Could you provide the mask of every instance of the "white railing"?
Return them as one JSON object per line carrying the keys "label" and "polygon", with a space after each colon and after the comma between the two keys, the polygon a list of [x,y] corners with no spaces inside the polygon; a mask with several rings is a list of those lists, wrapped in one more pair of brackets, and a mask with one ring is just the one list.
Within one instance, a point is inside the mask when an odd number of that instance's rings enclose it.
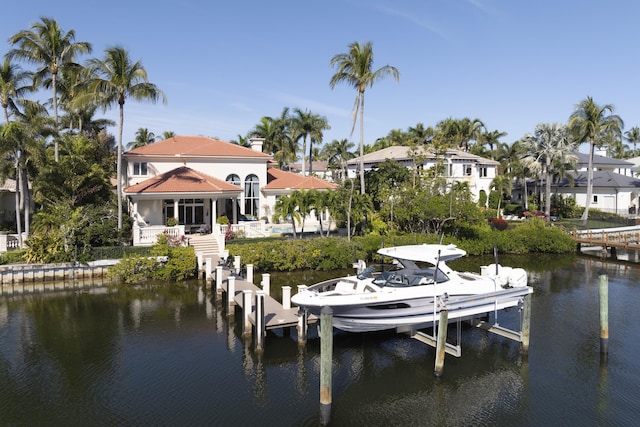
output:
{"label": "white railing", "polygon": [[248,238],[265,237],[268,235],[265,229],[265,225],[264,221],[261,220],[257,221],[249,221],[241,222],[237,224],[224,225],[220,225],[220,230],[223,237],[225,236],[230,225],[232,231],[236,236],[241,235]]}
{"label": "white railing", "polygon": [[[18,234],[0,234],[0,253],[9,251],[10,250],[18,249],[19,245],[18,244]],[[26,235],[27,234],[23,233],[23,242],[26,238]]]}
{"label": "white railing", "polygon": [[155,226],[139,227],[134,224],[132,232],[133,236],[133,246],[150,246],[156,243],[160,234],[166,234],[173,238],[180,238],[185,235],[185,225],[179,225],[171,227],[167,226]]}

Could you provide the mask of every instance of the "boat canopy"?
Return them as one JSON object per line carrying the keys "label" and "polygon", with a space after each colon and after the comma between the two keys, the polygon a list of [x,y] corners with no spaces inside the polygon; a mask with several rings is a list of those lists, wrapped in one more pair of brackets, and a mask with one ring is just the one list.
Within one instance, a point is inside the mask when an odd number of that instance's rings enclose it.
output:
{"label": "boat canopy", "polygon": [[413,245],[382,248],[378,250],[378,254],[396,259],[425,262],[435,265],[438,261],[445,262],[460,258],[466,255],[466,251],[458,248],[454,245],[428,244]]}

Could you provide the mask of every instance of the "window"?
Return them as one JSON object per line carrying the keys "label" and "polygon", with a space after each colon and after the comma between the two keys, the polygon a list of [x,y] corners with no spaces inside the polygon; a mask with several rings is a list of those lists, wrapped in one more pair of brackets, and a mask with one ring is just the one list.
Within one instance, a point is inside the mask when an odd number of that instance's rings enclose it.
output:
{"label": "window", "polygon": [[487,177],[488,175],[487,171],[487,167],[480,167],[479,170],[479,176],[482,177]]}
{"label": "window", "polygon": [[238,175],[234,174],[230,174],[226,179],[225,181],[228,183],[229,183],[240,186],[240,178]]}
{"label": "window", "polygon": [[259,208],[259,178],[255,175],[248,175],[245,181],[245,212],[244,210],[245,215],[250,215],[258,217],[259,213],[258,206]]}
{"label": "window", "polygon": [[148,171],[147,164],[146,162],[134,162],[133,165],[133,175],[136,176],[146,176],[148,175]]}
{"label": "window", "polygon": [[593,203],[596,204],[598,203],[598,197],[597,195],[593,195]]}
{"label": "window", "polygon": [[472,174],[472,166],[470,165],[463,165],[464,171],[464,176],[471,176]]}
{"label": "window", "polygon": [[[178,203],[178,216],[180,225],[200,225],[204,223],[204,199],[180,199]],[[164,200],[163,204],[165,219],[175,217],[174,206],[174,200]]]}

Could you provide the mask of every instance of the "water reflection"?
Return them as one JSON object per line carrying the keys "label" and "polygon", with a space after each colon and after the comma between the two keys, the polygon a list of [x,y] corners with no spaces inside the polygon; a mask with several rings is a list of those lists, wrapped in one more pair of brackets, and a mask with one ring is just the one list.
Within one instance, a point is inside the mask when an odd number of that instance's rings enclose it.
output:
{"label": "water reflection", "polygon": [[[305,346],[298,345],[295,332],[268,332],[263,353],[254,353],[252,338],[242,336],[240,314],[228,314],[220,298],[197,282],[184,285],[106,292],[100,295],[82,292],[0,297],[0,424],[96,424],[287,425],[313,425],[318,423],[320,354],[319,337],[312,326]],[[599,259],[568,257],[559,268],[560,258],[539,256],[514,260],[513,265],[527,263],[533,288],[531,342],[528,358],[521,357],[519,344],[468,326],[462,330],[462,358],[446,357],[444,377],[434,378],[434,350],[401,334],[386,333],[351,334],[335,331],[334,342],[332,424],[339,425],[556,425],[561,421],[566,424],[632,424],[640,415],[634,402],[640,395],[640,343],[633,339],[640,316],[637,309],[640,275],[637,267]],[[603,270],[609,274],[610,331],[609,360],[604,363],[599,353],[598,274]],[[500,314],[500,326],[518,328],[518,310]],[[271,276],[272,289],[302,283],[300,276],[287,283],[275,274]],[[488,260],[476,259],[457,269],[474,271]]]}

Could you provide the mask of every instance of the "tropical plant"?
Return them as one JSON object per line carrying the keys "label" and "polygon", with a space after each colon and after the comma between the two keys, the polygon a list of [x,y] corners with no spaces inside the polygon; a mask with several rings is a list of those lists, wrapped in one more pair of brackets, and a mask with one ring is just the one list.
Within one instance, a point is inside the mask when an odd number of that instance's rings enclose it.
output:
{"label": "tropical plant", "polygon": [[[58,115],[57,77],[59,72],[66,67],[78,66],[75,62],[77,55],[91,52],[92,48],[89,42],[75,42],[75,31],[71,30],[65,33],[54,19],[42,17],[40,21],[33,24],[30,30],[23,30],[10,37],[9,43],[17,47],[7,52],[7,58],[20,60],[40,66],[33,75],[35,86],[43,85],[47,78],[51,79],[52,100],[54,116],[55,129],[57,134],[59,124]],[[55,139],[55,161],[59,160],[57,139]]]}
{"label": "tropical plant", "polygon": [[625,135],[625,139],[629,142],[633,144],[633,157],[637,157],[637,145],[639,141],[640,143],[640,127],[636,126],[630,129],[624,133]]}
{"label": "tropical plant", "polygon": [[294,197],[283,195],[276,200],[276,203],[274,209],[274,216],[283,220],[291,219],[292,225],[292,230],[293,238],[295,239],[297,235],[296,228],[296,221],[300,221],[300,214],[297,209],[298,205]]}
{"label": "tropical plant", "polygon": [[328,162],[328,167],[333,170],[334,180],[338,182],[347,178],[347,162],[355,157],[355,155],[351,150],[354,146],[354,144],[346,139],[339,140],[334,140],[330,143],[325,145],[323,150]]}
{"label": "tropical plant", "polygon": [[127,148],[129,150],[145,146],[153,143],[156,141],[156,137],[154,133],[149,131],[147,128],[139,128],[136,132],[135,136],[135,140],[128,143]]}
{"label": "tropical plant", "polygon": [[93,77],[89,84],[90,93],[105,110],[115,105],[119,106],[119,114],[116,170],[118,207],[118,230],[122,230],[122,138],[124,122],[124,106],[127,99],[131,98],[138,101],[149,101],[154,103],[161,99],[166,104],[166,95],[154,84],[149,82],[147,73],[140,61],[133,62],[128,52],[122,47],[117,46],[106,49],[104,59],[93,59],[88,62]]}
{"label": "tropical plant", "polygon": [[30,77],[30,73],[24,71],[17,65],[12,63],[8,58],[0,66],[0,101],[4,114],[5,122],[9,124],[9,111],[16,111],[18,108],[16,104],[16,100],[21,98],[30,88],[25,84]]}
{"label": "tropical plant", "polygon": [[589,96],[576,105],[576,109],[571,115],[569,119],[569,128],[575,141],[579,143],[588,142],[589,146],[588,176],[587,185],[587,191],[584,211],[581,218],[582,223],[586,226],[593,192],[593,177],[594,173],[593,160],[595,148],[599,138],[605,133],[612,132],[619,134],[624,126],[622,119],[618,116],[613,114],[614,108],[612,104],[599,105]]}
{"label": "tropical plant", "polygon": [[505,175],[498,175],[491,180],[490,187],[491,189],[495,189],[498,195],[498,199],[496,219],[500,217],[500,213],[501,203],[504,199],[505,193],[508,197],[511,193],[513,183],[511,178]]}
{"label": "tropical plant", "polygon": [[371,41],[361,45],[359,42],[354,42],[349,45],[349,52],[335,55],[330,62],[332,67],[337,69],[330,81],[330,86],[332,89],[339,83],[345,83],[356,89],[357,93],[353,110],[353,123],[351,133],[353,135],[358,114],[359,112],[360,130],[360,142],[359,146],[360,154],[360,172],[361,194],[365,194],[364,167],[363,159],[364,153],[364,95],[367,87],[372,87],[374,83],[386,77],[391,76],[397,81],[399,81],[399,72],[394,66],[386,65],[374,71],[373,68],[373,49]]}

